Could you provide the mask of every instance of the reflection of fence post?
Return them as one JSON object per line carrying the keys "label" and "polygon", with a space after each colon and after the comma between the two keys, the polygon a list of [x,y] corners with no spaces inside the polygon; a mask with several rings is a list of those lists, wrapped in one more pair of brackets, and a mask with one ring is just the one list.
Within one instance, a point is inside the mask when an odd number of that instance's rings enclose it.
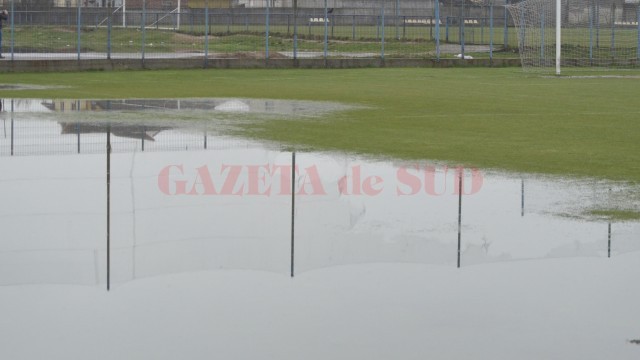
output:
{"label": "reflection of fence post", "polygon": [[525,191],[524,179],[522,179],[521,182],[521,214],[522,218],[524,216],[525,208],[525,196],[524,189]]}
{"label": "reflection of fence post", "polygon": [[296,182],[295,173],[295,167],[296,169],[295,160],[295,150],[292,154],[291,177],[291,247],[290,276],[294,278],[294,266],[295,246],[294,248],[295,240],[295,180]]}
{"label": "reflection of fence post", "polygon": [[76,122],[77,143],[77,153],[80,154],[81,152],[81,147],[80,130],[80,126],[79,122]]}
{"label": "reflection of fence post", "polygon": [[608,225],[608,258],[612,257],[611,256],[611,222],[609,222]]}
{"label": "reflection of fence post", "polygon": [[462,203],[463,184],[462,180],[463,174],[463,169],[461,166],[458,170],[459,174],[458,191],[459,195],[458,204],[458,237],[457,260],[457,267],[460,268],[461,264],[461,225]]}
{"label": "reflection of fence post", "polygon": [[144,152],[145,150],[145,142],[146,126],[142,126],[141,137],[141,151]]}
{"label": "reflection of fence post", "polygon": [[111,166],[111,140],[110,135],[111,131],[111,127],[110,122],[107,126],[107,139],[106,152],[107,157],[106,164],[107,168],[106,175],[107,194],[106,217],[107,227],[106,231],[107,235],[106,242],[107,246],[106,253],[107,262],[106,260],[107,275],[107,279],[106,283],[107,291],[111,290],[110,289],[110,260],[111,262],[110,253],[110,198],[111,172],[110,174]]}
{"label": "reflection of fence post", "polygon": [[12,157],[14,154],[14,101],[12,98],[11,103],[11,142],[10,140],[11,145],[11,149],[10,153]]}
{"label": "reflection of fence post", "polygon": [[204,134],[204,138],[203,140],[204,144],[203,143],[204,147],[205,151],[207,148],[207,132],[205,129]]}

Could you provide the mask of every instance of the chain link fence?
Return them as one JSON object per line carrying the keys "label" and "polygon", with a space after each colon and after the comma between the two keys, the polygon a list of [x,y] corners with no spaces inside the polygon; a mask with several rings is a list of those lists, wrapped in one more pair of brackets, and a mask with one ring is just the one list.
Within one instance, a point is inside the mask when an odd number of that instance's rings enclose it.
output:
{"label": "chain link fence", "polygon": [[250,1],[157,1],[145,0],[130,3],[108,2],[101,3],[66,1],[62,7],[51,1],[40,7],[26,6],[20,1],[3,2],[9,14],[5,21],[2,48],[4,56],[11,60],[58,59],[90,60],[95,59],[202,59],[205,65],[209,59],[241,58],[262,59],[344,59],[352,58],[439,59],[467,57],[490,59],[497,57],[517,58],[517,34],[504,2],[457,0],[443,2],[408,0],[348,1],[315,1],[309,0],[287,1],[264,0]]}

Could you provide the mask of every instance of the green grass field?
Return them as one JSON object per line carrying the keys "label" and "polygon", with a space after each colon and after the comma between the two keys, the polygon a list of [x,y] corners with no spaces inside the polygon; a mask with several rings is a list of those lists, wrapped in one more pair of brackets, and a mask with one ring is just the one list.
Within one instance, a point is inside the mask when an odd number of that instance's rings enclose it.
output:
{"label": "green grass field", "polygon": [[624,77],[547,77],[522,73],[520,68],[491,69],[487,68],[415,69],[286,70],[200,70],[3,74],[2,84],[31,84],[65,86],[47,90],[1,90],[0,96],[7,98],[25,97],[78,99],[240,97],[337,101],[365,106],[360,108],[318,119],[286,119],[254,123],[241,128],[240,135],[273,141],[299,149],[334,150],[387,158],[440,160],[463,165],[522,172],[590,177],[640,183],[640,110],[637,99],[640,82],[637,72],[618,73]]}

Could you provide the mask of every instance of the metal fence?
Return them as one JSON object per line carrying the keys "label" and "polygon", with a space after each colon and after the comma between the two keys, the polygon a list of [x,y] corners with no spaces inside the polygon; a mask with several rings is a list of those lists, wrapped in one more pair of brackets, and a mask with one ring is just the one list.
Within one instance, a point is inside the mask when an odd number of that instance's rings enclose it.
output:
{"label": "metal fence", "polygon": [[517,57],[517,35],[511,19],[504,7],[488,3],[470,3],[445,6],[433,1],[432,6],[416,9],[395,7],[396,1],[379,1],[380,7],[361,10],[327,8],[315,8],[271,7],[251,8],[180,8],[164,10],[142,8],[138,9],[120,7],[88,8],[83,6],[40,10],[17,9],[12,1],[4,28],[3,53],[9,60],[58,59],[117,59],[176,58],[202,59],[206,63],[207,59],[231,58],[278,59],[330,58],[334,59],[347,58],[437,59],[470,56],[474,58]]}

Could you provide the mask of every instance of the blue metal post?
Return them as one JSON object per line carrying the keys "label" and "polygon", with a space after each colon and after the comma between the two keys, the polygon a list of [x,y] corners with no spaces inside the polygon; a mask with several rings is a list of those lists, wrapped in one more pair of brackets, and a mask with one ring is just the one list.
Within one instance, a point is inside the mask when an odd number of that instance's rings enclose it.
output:
{"label": "blue metal post", "polygon": [[[540,59],[544,62],[545,50],[545,17],[544,12],[542,12],[541,17],[541,45],[540,49],[541,53],[540,55]],[[546,64],[542,64],[543,66]]]}
{"label": "blue metal post", "polygon": [[381,59],[384,60],[385,34],[385,1],[381,0]]}
{"label": "blue metal post", "polygon": [[594,38],[594,26],[595,8],[595,4],[592,0],[591,7],[590,5],[589,12],[589,58],[591,64],[593,62]]}
{"label": "blue metal post", "polygon": [[324,51],[324,55],[325,63],[328,56],[328,1],[324,0]]}
{"label": "blue metal post", "polygon": [[[504,9],[504,21],[503,40],[505,50],[507,47],[508,49],[508,12],[506,6]],[[509,4],[509,0],[506,0],[505,3],[507,7]]]}
{"label": "blue metal post", "polygon": [[464,4],[465,0],[462,0],[461,5],[460,29],[460,34],[461,54],[461,59],[465,58],[464,37],[464,29],[465,31],[464,20],[465,15],[464,12]]}
{"label": "blue metal post", "polygon": [[494,24],[493,19],[493,2],[491,2],[489,6],[489,12],[490,20],[489,18],[490,26],[490,30],[489,39],[490,43],[489,50],[490,60],[494,59],[493,58],[493,28]]}
{"label": "blue metal post", "polygon": [[293,59],[297,61],[297,56],[298,36],[298,17],[297,0],[294,0],[294,26],[293,55]]}
{"label": "blue metal post", "polygon": [[10,14],[11,22],[11,36],[10,45],[11,59],[13,62],[14,58],[14,51],[15,35],[14,14],[14,1],[11,1],[11,10]]}
{"label": "blue metal post", "polygon": [[111,37],[112,23],[111,18],[112,16],[111,7],[108,7],[107,24],[107,59],[111,59]]}
{"label": "blue metal post", "polygon": [[447,15],[445,22],[445,42],[449,43],[449,18]]}
{"label": "blue metal post", "polygon": [[615,49],[615,12],[616,8],[615,1],[612,5],[611,18],[611,39],[610,54],[612,58],[616,58]]}
{"label": "blue metal post", "polygon": [[436,58],[439,62],[440,58],[440,13],[439,0],[435,0],[435,22],[436,20],[435,28],[436,50]]}
{"label": "blue metal post", "polygon": [[595,48],[599,50],[599,44],[600,36],[599,38],[600,32],[600,25],[599,4],[596,0],[595,4],[595,8],[594,17],[596,28],[596,33]]}
{"label": "blue metal post", "polygon": [[356,20],[355,22],[356,17],[354,14],[352,17],[352,39],[355,40],[356,36],[356,24],[355,26]]}
{"label": "blue metal post", "polygon": [[400,0],[396,0],[395,9],[395,24],[396,40],[400,40],[399,29],[399,14],[400,4]]}
{"label": "blue metal post", "polygon": [[77,58],[78,62],[80,60],[81,44],[81,3],[82,2],[78,1],[77,10]]}
{"label": "blue metal post", "polygon": [[208,65],[208,61],[209,41],[209,7],[208,0],[207,0],[205,6],[205,45],[204,64],[205,69]]}
{"label": "blue metal post", "polygon": [[637,57],[636,55],[637,60],[640,60],[640,5],[638,5],[637,10],[637,24],[638,22],[637,29]]}
{"label": "blue metal post", "polygon": [[265,41],[265,59],[268,60],[269,58],[269,45],[270,25],[270,6],[269,2],[272,0],[265,0],[267,1],[266,8],[266,17],[265,22],[266,20],[265,28],[266,26]]}
{"label": "blue metal post", "polygon": [[141,61],[144,68],[145,52],[146,30],[146,0],[143,0],[141,19],[142,19],[141,24],[141,37],[142,41],[141,48]]}

